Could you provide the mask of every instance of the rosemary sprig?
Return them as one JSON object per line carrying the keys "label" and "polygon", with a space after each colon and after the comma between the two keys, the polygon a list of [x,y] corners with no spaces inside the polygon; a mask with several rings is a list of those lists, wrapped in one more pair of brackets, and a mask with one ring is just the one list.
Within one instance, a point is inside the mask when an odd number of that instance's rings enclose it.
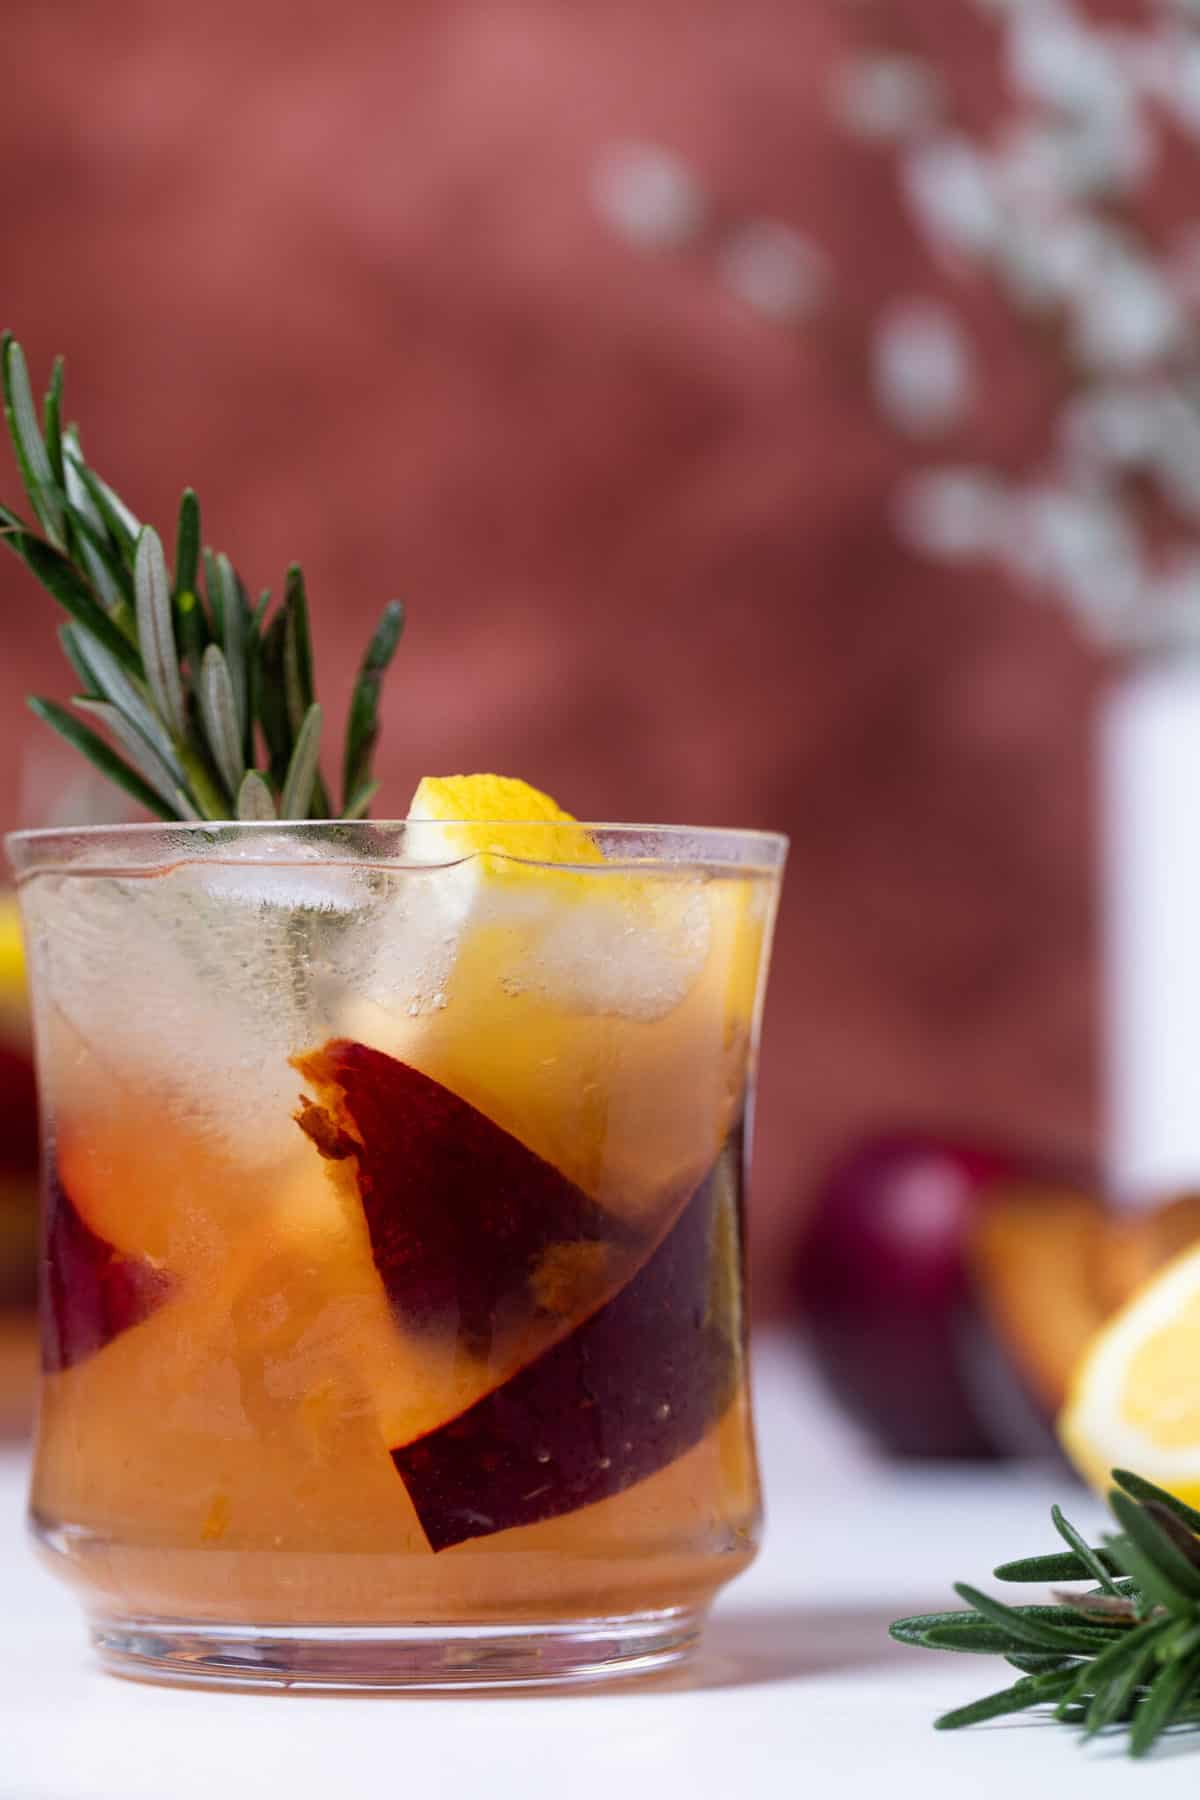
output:
{"label": "rosemary sprig", "polygon": [[[0,376],[7,427],[35,525],[0,505],[0,537],[70,617],[59,637],[78,684],[72,712],[48,699],[31,699],[30,708],[138,803],[162,819],[252,820],[329,818],[332,802],[318,763],[323,712],[316,699],[306,587],[298,565],[288,568],[283,600],[271,617],[269,591],[254,605],[228,557],[203,544],[199,503],[192,489],[184,489],[175,530],[173,571],[157,531],[142,523],[84,459],[77,427],[62,424],[63,364],[56,360],[39,419],[24,354],[11,332],[0,337]],[[371,638],[352,698],[346,731],[342,818],[365,818],[376,790],[369,770],[379,731],[378,692],[399,640],[404,609],[392,600]],[[103,727],[103,738],[78,714]]]}
{"label": "rosemary sprig", "polygon": [[1112,1728],[1127,1730],[1130,1755],[1144,1757],[1168,1727],[1200,1728],[1200,1513],[1143,1478],[1124,1470],[1114,1470],[1109,1504],[1120,1530],[1099,1547],[1090,1546],[1055,1506],[1051,1521],[1068,1550],[1001,1564],[993,1573],[1007,1581],[1092,1581],[1094,1587],[1057,1594],[1058,1605],[1009,1606],[963,1583],[955,1586],[969,1610],[921,1615],[896,1621],[889,1629],[899,1642],[926,1648],[999,1655],[1023,1673],[1021,1681],[936,1719],[936,1729],[953,1729],[1039,1706],[1053,1706],[1052,1719],[1081,1728],[1085,1739]]}

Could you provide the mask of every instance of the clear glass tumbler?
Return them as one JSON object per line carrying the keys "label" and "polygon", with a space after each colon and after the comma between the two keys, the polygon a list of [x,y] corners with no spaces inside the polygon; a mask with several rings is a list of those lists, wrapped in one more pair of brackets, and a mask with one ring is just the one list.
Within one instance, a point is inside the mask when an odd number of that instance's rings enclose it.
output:
{"label": "clear glass tumbler", "polygon": [[415,824],[151,826],[19,834],[9,840],[28,943],[43,1112],[42,1383],[31,1506],[41,1555],[81,1596],[100,1655],[113,1670],[172,1680],[440,1687],[577,1680],[662,1667],[689,1652],[715,1591],[754,1557],[761,1513],[746,1382],[742,1210],[757,1028],[785,841],[765,834],[619,826],[521,824],[460,828]]}

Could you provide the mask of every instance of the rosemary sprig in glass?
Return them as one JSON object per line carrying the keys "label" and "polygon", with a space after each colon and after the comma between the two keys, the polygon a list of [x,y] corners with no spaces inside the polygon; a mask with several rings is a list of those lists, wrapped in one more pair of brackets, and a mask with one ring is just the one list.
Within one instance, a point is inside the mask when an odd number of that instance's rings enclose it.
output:
{"label": "rosemary sprig in glass", "polygon": [[[307,594],[299,566],[288,569],[282,601],[272,615],[269,590],[253,603],[228,557],[202,545],[200,506],[191,488],[181,496],[171,571],[159,533],[141,522],[84,459],[77,427],[62,424],[63,362],[56,360],[39,419],[21,346],[9,332],[0,337],[0,362],[5,416],[35,527],[0,505],[0,536],[69,615],[58,636],[80,688],[69,709],[47,699],[30,699],[31,709],[137,802],[162,819],[252,820],[330,818],[334,809],[319,766],[323,713],[315,692]],[[371,776],[381,682],[404,629],[403,603],[391,601],[369,643],[353,695],[346,730],[340,817],[365,818],[378,785]]]}
{"label": "rosemary sprig in glass", "polygon": [[896,1640],[921,1647],[1001,1656],[1022,1675],[1016,1683],[936,1719],[936,1729],[953,1729],[1036,1707],[1051,1707],[1054,1720],[1081,1728],[1086,1739],[1109,1727],[1127,1730],[1130,1754],[1143,1757],[1168,1727],[1200,1727],[1200,1513],[1130,1471],[1114,1470],[1109,1503],[1120,1530],[1098,1547],[1089,1546],[1056,1506],[1051,1519],[1067,1550],[999,1565],[993,1573],[1002,1582],[1091,1581],[1089,1589],[1058,1592],[1055,1605],[1009,1606],[963,1583],[955,1590],[969,1608],[896,1620],[889,1630]]}

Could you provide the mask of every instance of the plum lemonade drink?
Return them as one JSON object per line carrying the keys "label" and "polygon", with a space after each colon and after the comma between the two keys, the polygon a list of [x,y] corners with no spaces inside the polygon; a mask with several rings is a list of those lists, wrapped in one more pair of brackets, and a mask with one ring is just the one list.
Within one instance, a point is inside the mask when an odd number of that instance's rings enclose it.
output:
{"label": "plum lemonade drink", "polygon": [[760,1501],[745,1380],[743,1192],[757,1023],[784,845],[764,834],[537,823],[456,823],[419,804],[405,824],[155,826],[31,834],[12,840],[33,973],[45,1129],[42,1389],[31,1512],[42,1555],[76,1589],[111,1668],[172,1678],[431,1685],[560,1680],[659,1666],[687,1652],[716,1590],[755,1555]]}

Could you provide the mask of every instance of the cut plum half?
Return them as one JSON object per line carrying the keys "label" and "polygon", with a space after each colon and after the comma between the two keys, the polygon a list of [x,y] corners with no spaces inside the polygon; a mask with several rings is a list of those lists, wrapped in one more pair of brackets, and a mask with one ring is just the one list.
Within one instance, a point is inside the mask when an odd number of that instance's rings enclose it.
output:
{"label": "cut plum half", "polygon": [[387,1054],[348,1040],[332,1040],[318,1050],[294,1059],[294,1065],[316,1090],[318,1101],[303,1098],[296,1120],[324,1158],[344,1167],[362,1205],[373,1259],[398,1326],[420,1336],[454,1340],[476,1356],[489,1355],[495,1343],[538,1318],[568,1320],[593,1309],[614,1288],[645,1236],[605,1211],[551,1165],[438,1082]]}
{"label": "cut plum half", "polygon": [[647,1261],[617,1294],[556,1344],[456,1418],[390,1453],[434,1552],[511,1528],[532,1525],[610,1497],[660,1471],[698,1443],[734,1399],[741,1365],[739,1180],[742,1149],[740,1131],[731,1138],[720,1158]]}
{"label": "cut plum half", "polygon": [[146,1320],[166,1301],[176,1284],[167,1270],[145,1258],[123,1253],[89,1226],[60,1180],[52,1160],[46,1177],[42,1325],[41,1330],[43,1367],[49,1374],[66,1370],[108,1345],[119,1335]]}

